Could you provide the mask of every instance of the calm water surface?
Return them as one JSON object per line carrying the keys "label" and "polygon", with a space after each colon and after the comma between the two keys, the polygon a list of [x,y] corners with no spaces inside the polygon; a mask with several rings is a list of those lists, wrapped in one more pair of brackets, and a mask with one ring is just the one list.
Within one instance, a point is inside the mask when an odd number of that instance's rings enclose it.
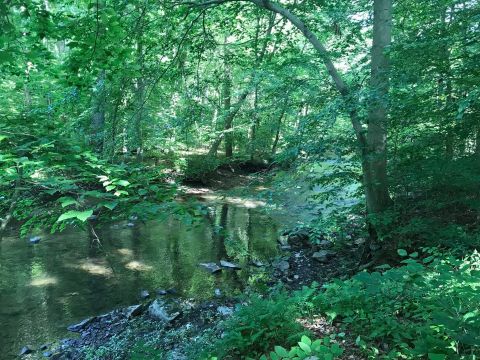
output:
{"label": "calm water surface", "polygon": [[197,298],[211,298],[216,288],[231,294],[239,290],[248,277],[248,265],[241,271],[224,271],[218,276],[213,276],[198,267],[198,263],[229,259],[245,265],[252,258],[263,259],[276,255],[277,226],[273,220],[256,207],[239,204],[213,203],[208,206],[208,214],[195,225],[188,225],[174,218],[146,223],[136,222],[134,227],[127,227],[123,224],[107,225],[97,231],[103,247],[98,247],[92,241],[92,236],[86,231],[73,230],[54,235],[43,235],[40,244],[33,245],[17,237],[5,237],[0,243],[0,358],[10,359],[16,357],[21,347],[28,344],[34,346],[59,338],[73,336],[66,331],[66,326],[84,318],[138,302],[139,290],[146,289],[153,293],[157,289],[175,288],[183,296]]}

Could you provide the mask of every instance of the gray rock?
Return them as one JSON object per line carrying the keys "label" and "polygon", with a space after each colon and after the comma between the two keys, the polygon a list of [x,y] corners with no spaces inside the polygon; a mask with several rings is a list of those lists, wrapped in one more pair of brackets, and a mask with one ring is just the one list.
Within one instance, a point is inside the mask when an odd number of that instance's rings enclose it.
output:
{"label": "gray rock", "polygon": [[200,263],[199,265],[205,269],[206,270],[213,274],[216,273],[220,272],[223,269],[216,264],[214,263]]}
{"label": "gray rock", "polygon": [[153,318],[165,322],[170,322],[176,319],[180,315],[180,311],[177,311],[172,304],[168,304],[161,300],[157,299],[152,302],[148,308],[148,314]]}
{"label": "gray rock", "polygon": [[277,242],[278,240],[278,242],[281,246],[285,246],[289,245],[288,240],[288,236],[284,235],[282,235],[278,238]]}
{"label": "gray rock", "polygon": [[51,344],[44,344],[42,345],[41,345],[39,349],[42,351],[47,350],[50,345]]}
{"label": "gray rock", "polygon": [[41,241],[41,237],[39,236],[33,236],[35,237],[30,237],[29,240],[30,243],[33,244],[37,244]]}
{"label": "gray rock", "polygon": [[129,221],[134,221],[138,220],[138,216],[137,215],[133,215],[129,217]]}
{"label": "gray rock", "polygon": [[143,299],[148,299],[146,298],[150,297],[150,293],[146,290],[141,290],[140,294],[140,298]]}
{"label": "gray rock", "polygon": [[367,241],[363,238],[359,238],[355,240],[354,243],[356,245],[361,245],[365,243]]}
{"label": "gray rock", "polygon": [[291,246],[289,245],[282,245],[280,246],[281,250],[287,251],[285,250],[290,250],[291,248]]}
{"label": "gray rock", "polygon": [[163,296],[168,294],[167,290],[161,289],[157,289],[159,290],[156,290],[157,295]]}
{"label": "gray rock", "polygon": [[137,316],[141,315],[144,312],[145,308],[142,304],[136,304],[138,305],[133,305],[128,307],[127,310],[127,318],[130,319]]}
{"label": "gray rock", "polygon": [[178,295],[178,291],[174,288],[170,288],[166,290],[167,294],[172,295]]}
{"label": "gray rock", "polygon": [[35,350],[32,350],[29,346],[25,346],[21,348],[19,355],[21,356],[29,354],[33,352]]}
{"label": "gray rock", "polygon": [[218,313],[222,316],[226,316],[224,317],[231,316],[233,313],[233,309],[229,307],[225,306],[218,306],[217,309],[217,313]]}
{"label": "gray rock", "polygon": [[97,319],[95,318],[97,317],[91,317],[86,319],[85,319],[80,322],[79,323],[68,326],[67,329],[72,332],[80,332],[83,330],[90,324]]}
{"label": "gray rock", "polygon": [[52,356],[54,354],[50,351],[45,351],[44,353],[43,351],[43,356],[48,358]]}
{"label": "gray rock", "polygon": [[303,228],[304,229],[299,229],[295,231],[290,233],[288,236],[288,242],[291,244],[307,244],[308,242],[309,236],[309,232],[308,230]]}
{"label": "gray rock", "polygon": [[288,261],[283,260],[275,264],[275,267],[279,270],[283,272],[287,271],[290,267]]}
{"label": "gray rock", "polygon": [[323,247],[324,248],[328,248],[332,246],[333,245],[331,241],[327,240],[322,240],[321,242],[320,240],[319,246]]}
{"label": "gray rock", "polygon": [[257,260],[252,260],[251,264],[257,267],[263,267],[266,265],[261,262],[262,261]]}
{"label": "gray rock", "polygon": [[217,287],[214,291],[215,296],[217,297],[221,297],[222,295],[221,290],[218,288]]}
{"label": "gray rock", "polygon": [[221,266],[227,268],[235,270],[240,270],[241,268],[240,266],[231,262],[225,261],[226,260],[221,260],[220,263]]}
{"label": "gray rock", "polygon": [[327,250],[321,250],[317,252],[315,252],[312,256],[312,258],[318,261],[323,263],[327,262],[330,258],[336,254],[336,252]]}
{"label": "gray rock", "polygon": [[133,227],[136,225],[134,223],[130,222],[129,223],[128,222],[126,226],[129,227]]}
{"label": "gray rock", "polygon": [[327,251],[323,250],[319,250],[321,251],[315,252],[312,256],[312,258],[315,259],[315,260],[323,263],[328,261]]}

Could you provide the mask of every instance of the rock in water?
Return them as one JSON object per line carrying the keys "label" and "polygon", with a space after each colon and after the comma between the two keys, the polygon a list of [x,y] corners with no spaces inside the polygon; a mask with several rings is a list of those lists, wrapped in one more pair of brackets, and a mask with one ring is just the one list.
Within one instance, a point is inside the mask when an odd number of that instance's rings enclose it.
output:
{"label": "rock in water", "polygon": [[161,289],[159,289],[156,291],[157,295],[162,296],[166,295],[168,294],[167,290]]}
{"label": "rock in water", "polygon": [[200,263],[199,265],[201,266],[208,271],[213,274],[221,271],[222,269],[217,264],[213,263]]}
{"label": "rock in water", "polygon": [[220,263],[221,266],[227,268],[236,270],[240,270],[242,268],[238,265],[224,260],[221,260]]}
{"label": "rock in water", "polygon": [[43,351],[43,356],[48,358],[52,356],[54,354],[50,351],[45,351],[44,353]]}
{"label": "rock in water", "polygon": [[39,236],[33,236],[35,237],[30,237],[29,240],[30,243],[33,244],[37,244],[41,241],[41,237]]}
{"label": "rock in water", "polygon": [[146,290],[142,290],[140,293],[140,298],[143,299],[148,299],[146,298],[150,297],[150,293]]}
{"label": "rock in water", "polygon": [[29,354],[33,352],[33,350],[28,346],[24,346],[20,351],[19,355],[21,356]]}
{"label": "rock in water", "polygon": [[217,297],[221,297],[222,295],[221,290],[218,288],[217,287],[214,291],[215,296]]}
{"label": "rock in water", "polygon": [[129,223],[128,222],[126,226],[129,227],[133,227],[136,225],[134,223],[130,222]]}
{"label": "rock in water", "polygon": [[96,318],[97,317],[90,317],[92,318],[88,318],[76,324],[71,325],[67,327],[68,330],[72,332],[80,332],[86,328],[86,326],[93,322]]}
{"label": "rock in water", "polygon": [[156,299],[150,305],[148,309],[148,314],[155,319],[166,322],[170,322],[176,319],[180,315],[180,311],[175,311],[172,305],[168,305],[166,302]]}

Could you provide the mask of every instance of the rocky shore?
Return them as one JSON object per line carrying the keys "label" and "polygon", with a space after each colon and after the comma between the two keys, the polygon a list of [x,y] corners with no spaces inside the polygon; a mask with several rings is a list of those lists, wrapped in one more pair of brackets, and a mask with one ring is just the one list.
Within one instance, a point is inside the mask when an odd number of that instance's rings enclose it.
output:
{"label": "rocky shore", "polygon": [[[24,358],[47,358],[60,360],[93,359],[129,359],[132,350],[141,358],[156,358],[177,360],[189,359],[193,352],[201,348],[205,337],[216,338],[221,337],[224,330],[224,320],[231,316],[245,299],[239,298],[225,298],[218,289],[209,301],[198,301],[178,297],[174,289],[150,291],[145,290],[140,294],[141,302],[131,306],[114,310],[103,315],[91,317],[67,328],[75,335],[52,344],[44,344],[36,348],[27,346],[21,349],[20,355]],[[349,260],[353,257],[344,252],[338,253],[329,241],[322,240],[312,245],[309,229],[303,228],[283,232],[278,241],[282,253],[271,261],[263,263],[257,261],[250,263],[252,267],[261,268],[265,275],[264,279],[266,287],[282,286],[290,290],[295,290],[315,282],[322,284],[333,278],[345,275],[352,264]],[[214,275],[222,270],[233,271],[241,267],[227,260],[217,263],[198,264]],[[357,247],[353,242],[348,251],[355,252]]]}

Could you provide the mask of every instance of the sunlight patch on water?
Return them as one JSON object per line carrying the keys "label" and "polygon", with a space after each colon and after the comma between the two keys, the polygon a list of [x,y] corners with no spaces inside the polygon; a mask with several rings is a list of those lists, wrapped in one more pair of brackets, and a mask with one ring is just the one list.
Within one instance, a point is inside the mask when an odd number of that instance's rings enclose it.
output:
{"label": "sunlight patch on water", "polygon": [[125,248],[115,250],[121,255],[127,257],[133,257],[133,251],[131,249]]}
{"label": "sunlight patch on water", "polygon": [[201,198],[207,201],[219,201],[240,207],[249,208],[249,209],[254,208],[262,207],[266,206],[266,202],[259,200],[230,196],[220,196],[212,194],[201,195]]}
{"label": "sunlight patch on water", "polygon": [[112,275],[113,275],[113,273],[112,269],[105,264],[105,261],[99,260],[95,260],[92,259],[88,260],[81,261],[78,265],[77,265],[73,267],[80,269],[89,273],[93,275],[96,275],[108,277]]}
{"label": "sunlight patch on water", "polygon": [[130,270],[137,271],[150,271],[154,268],[153,267],[142,262],[134,260],[135,261],[131,261],[125,265],[126,268]]}
{"label": "sunlight patch on water", "polygon": [[30,283],[30,286],[39,287],[43,287],[48,286],[55,285],[59,282],[58,281],[56,277],[48,276],[43,276],[45,277],[35,278],[37,279],[32,279]]}

